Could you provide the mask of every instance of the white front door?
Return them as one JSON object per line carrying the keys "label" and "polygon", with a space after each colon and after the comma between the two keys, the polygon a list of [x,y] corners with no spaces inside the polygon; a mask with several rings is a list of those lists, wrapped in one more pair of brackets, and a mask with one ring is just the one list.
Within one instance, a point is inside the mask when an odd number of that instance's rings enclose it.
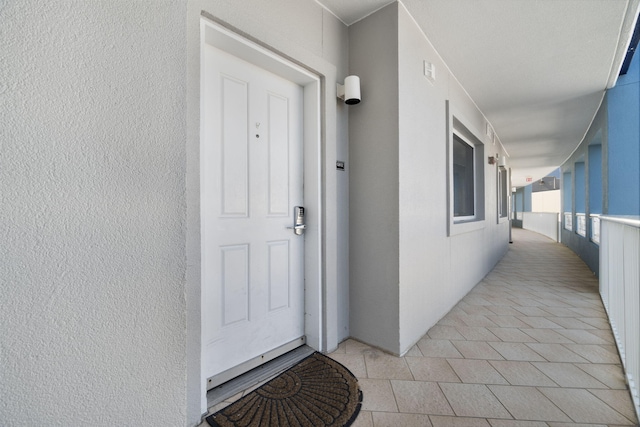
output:
{"label": "white front door", "polygon": [[304,333],[304,235],[298,237],[291,229],[294,206],[303,206],[303,87],[207,44],[203,51],[201,159],[201,195],[203,335],[204,378],[219,377],[221,373],[252,368],[251,363],[274,349],[293,343],[301,344]]}

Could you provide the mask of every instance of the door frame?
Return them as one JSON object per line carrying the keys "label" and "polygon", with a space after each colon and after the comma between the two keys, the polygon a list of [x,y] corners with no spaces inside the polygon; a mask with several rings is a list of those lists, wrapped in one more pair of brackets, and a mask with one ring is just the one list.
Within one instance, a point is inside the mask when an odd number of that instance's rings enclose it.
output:
{"label": "door frame", "polygon": [[[218,23],[201,15],[200,22],[200,57],[203,57],[203,50],[207,44],[215,47],[298,84],[303,87],[303,113],[304,193],[304,205],[306,209],[305,253],[304,258],[304,329],[307,345],[318,351],[326,351],[323,347],[325,342],[324,318],[322,264],[323,249],[322,228],[323,224],[321,150],[321,94],[322,80],[320,76],[287,59],[283,56],[257,43],[246,38]],[[203,376],[204,370],[201,365],[201,381],[206,394],[206,380]],[[201,356],[204,356],[203,338],[201,335]],[[201,80],[205,77],[201,71]],[[201,306],[202,311],[207,309]]]}

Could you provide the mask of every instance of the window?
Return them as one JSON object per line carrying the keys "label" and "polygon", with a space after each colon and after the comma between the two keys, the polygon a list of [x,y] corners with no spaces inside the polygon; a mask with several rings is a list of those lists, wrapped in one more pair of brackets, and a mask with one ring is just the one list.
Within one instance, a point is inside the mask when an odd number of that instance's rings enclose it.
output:
{"label": "window", "polygon": [[508,190],[508,172],[506,168],[501,165],[498,169],[498,214],[499,218],[506,218],[508,215],[508,199],[509,195]]}
{"label": "window", "polygon": [[573,204],[572,181],[572,177],[571,172],[564,172],[562,176],[562,193],[563,203],[564,225],[564,229],[571,231],[573,230],[573,223],[572,218]]}
{"label": "window", "polygon": [[475,175],[474,171],[475,155],[475,150],[473,145],[462,138],[458,134],[453,134],[453,153],[453,204],[454,218],[457,220],[467,220],[475,218]]}
{"label": "window", "polygon": [[483,134],[470,125],[468,121],[447,101],[447,152],[447,232],[449,236],[457,235],[485,228],[485,181],[484,144],[478,136]]}

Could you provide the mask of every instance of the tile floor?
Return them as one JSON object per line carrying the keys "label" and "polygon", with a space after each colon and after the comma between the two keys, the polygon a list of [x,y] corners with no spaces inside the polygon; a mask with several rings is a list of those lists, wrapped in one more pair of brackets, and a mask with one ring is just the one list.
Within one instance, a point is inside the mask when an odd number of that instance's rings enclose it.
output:
{"label": "tile floor", "polygon": [[[509,252],[495,268],[403,357],[395,357],[355,340],[346,340],[329,356],[345,365],[358,377],[364,396],[362,409],[353,427],[470,426],[498,427],[579,426],[633,426],[638,424],[612,334],[598,292],[598,281],[579,258],[567,248],[535,233],[514,229]],[[218,410],[250,391],[248,390],[210,409]]]}
{"label": "tile floor", "polygon": [[402,358],[395,357],[354,340],[348,340],[329,356],[345,365],[358,377],[364,396],[362,409],[354,427],[375,426],[483,426],[490,427],[587,426],[621,426],[638,425],[613,337],[598,292],[598,281],[580,259],[567,248],[535,233],[514,229],[512,244],[508,253],[492,272],[442,319]]}

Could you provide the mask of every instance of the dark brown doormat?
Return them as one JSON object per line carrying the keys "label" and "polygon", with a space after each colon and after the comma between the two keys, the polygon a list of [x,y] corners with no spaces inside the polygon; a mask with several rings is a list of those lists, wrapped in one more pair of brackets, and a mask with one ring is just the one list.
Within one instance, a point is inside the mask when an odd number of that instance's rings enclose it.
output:
{"label": "dark brown doormat", "polygon": [[286,427],[351,426],[359,413],[362,401],[362,395],[356,378],[348,369],[332,359],[316,352],[303,360],[296,365],[222,410],[206,418],[207,422],[214,427]]}

